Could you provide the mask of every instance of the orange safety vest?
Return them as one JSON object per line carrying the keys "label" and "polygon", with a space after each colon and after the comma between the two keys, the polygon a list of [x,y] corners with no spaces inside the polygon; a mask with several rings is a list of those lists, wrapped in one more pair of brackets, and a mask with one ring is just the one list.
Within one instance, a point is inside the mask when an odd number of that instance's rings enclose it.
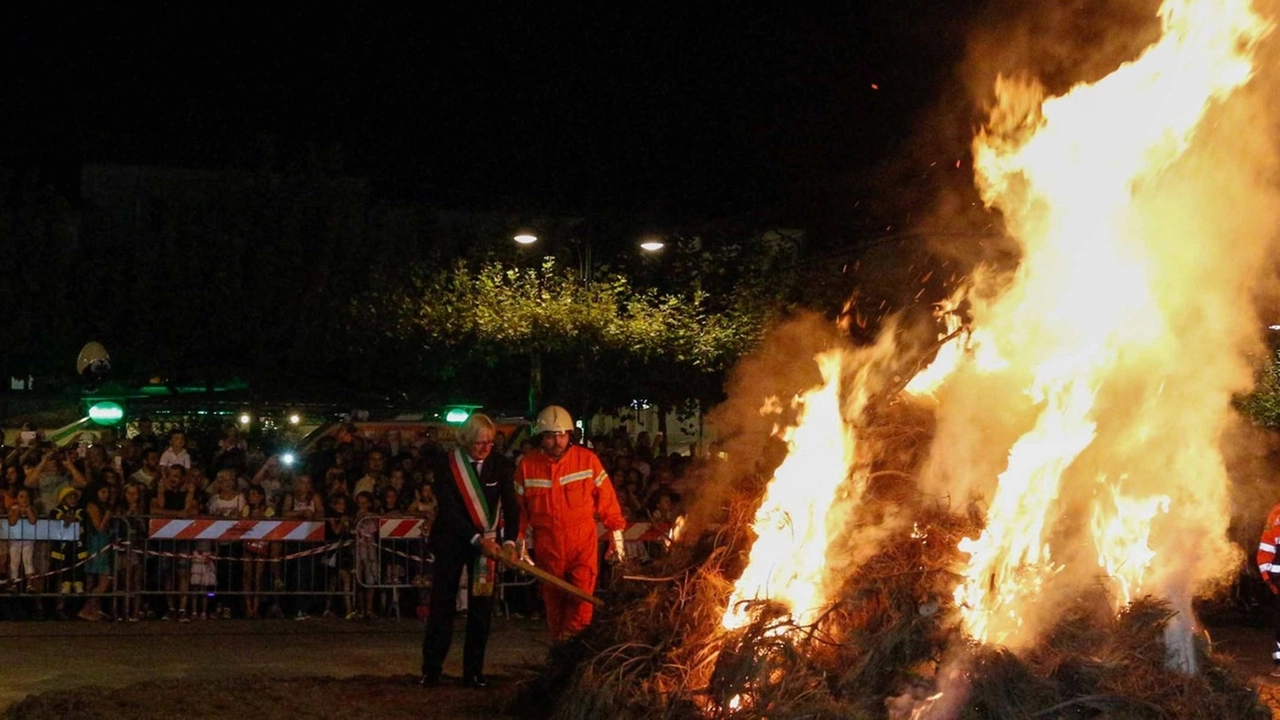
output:
{"label": "orange safety vest", "polygon": [[567,530],[584,525],[594,526],[597,515],[606,528],[613,530],[625,530],[626,523],[611,482],[595,453],[579,445],[570,445],[558,460],[553,460],[538,448],[522,456],[514,476],[515,486],[521,508],[520,537],[524,536],[526,528],[534,528],[535,540],[555,535],[557,530]]}

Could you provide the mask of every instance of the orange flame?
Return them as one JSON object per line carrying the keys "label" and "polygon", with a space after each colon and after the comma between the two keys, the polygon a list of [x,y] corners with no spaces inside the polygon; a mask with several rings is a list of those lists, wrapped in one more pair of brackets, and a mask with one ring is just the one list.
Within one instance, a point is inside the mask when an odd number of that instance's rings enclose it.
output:
{"label": "orange flame", "polygon": [[[992,300],[975,303],[973,342],[1007,362],[1003,377],[1025,390],[1025,398],[1005,409],[1031,419],[1031,429],[1014,441],[990,502],[984,533],[961,544],[970,557],[956,595],[968,632],[980,640],[1019,645],[1035,636],[1026,626],[1048,581],[1075,559],[1055,557],[1050,537],[1062,511],[1058,501],[1067,477],[1082,483],[1081,475],[1121,477],[1093,508],[1092,541],[1117,599],[1127,602],[1141,585],[1158,552],[1149,546],[1150,522],[1169,505],[1169,497],[1130,494],[1162,469],[1143,462],[1142,454],[1155,452],[1182,472],[1206,470],[1199,482],[1223,480],[1216,451],[1206,458],[1227,396],[1199,427],[1208,438],[1189,444],[1186,428],[1161,417],[1172,401],[1162,396],[1165,382],[1185,375],[1171,349],[1176,348],[1178,300],[1160,293],[1179,263],[1180,243],[1195,239],[1160,237],[1139,199],[1191,147],[1205,112],[1246,83],[1253,73],[1249,52],[1267,29],[1245,0],[1169,1],[1160,10],[1164,35],[1138,58],[1091,85],[1079,85],[1064,96],[1045,99],[1038,85],[1001,79],[996,86],[998,103],[974,147],[976,174],[985,202],[1003,211],[1008,229],[1024,244],[1024,258],[1011,285]],[[1127,425],[1109,424],[1102,408],[1126,403]],[[1213,528],[1219,544],[1224,527]]]}
{"label": "orange flame", "polygon": [[832,350],[817,357],[824,384],[795,399],[800,410],[796,425],[784,433],[789,453],[774,474],[752,526],[757,538],[753,544],[747,568],[739,579],[722,620],[723,627],[732,631],[750,622],[749,601],[766,599],[785,604],[797,622],[806,623],[824,605],[823,586],[827,540],[826,516],[853,458],[852,438],[846,431],[841,414],[839,384],[842,351]]}
{"label": "orange flame", "polygon": [[[1168,598],[1182,612],[1170,631],[1189,634],[1192,590],[1230,567],[1231,546],[1226,540],[1226,478],[1218,442],[1230,410],[1230,397],[1249,381],[1242,351],[1255,336],[1237,286],[1210,297],[1207,286],[1222,277],[1241,285],[1251,276],[1247,261],[1225,261],[1212,244],[1215,221],[1161,195],[1173,186],[1176,202],[1197,187],[1178,170],[1205,131],[1204,118],[1244,86],[1253,75],[1252,52],[1270,29],[1245,0],[1167,0],[1158,13],[1164,33],[1136,59],[1100,80],[1051,98],[1034,82],[999,79],[989,123],[973,144],[976,181],[986,205],[998,209],[1024,252],[1015,274],[1001,279],[980,268],[968,292],[972,328],[961,335],[955,316],[946,316],[951,340],[905,392],[936,401],[937,431],[922,487],[987,500],[985,530],[960,544],[968,555],[955,596],[965,630],[977,640],[1020,647],[1034,640],[1055,599],[1075,596],[1102,571],[1117,608],[1144,592]],[[823,607],[829,509],[840,485],[850,477],[858,435],[848,421],[861,411],[841,410],[841,351],[818,355],[823,385],[795,399],[801,415],[785,435],[789,452],[768,488],[753,526],[758,538],[721,623],[729,630],[750,622],[749,601],[767,598],[784,604],[802,624]],[[1199,347],[1207,341],[1227,357],[1210,365]],[[860,380],[843,389],[844,395],[866,395]]]}
{"label": "orange flame", "polygon": [[1106,484],[1105,488],[1110,496],[1111,503],[1100,503],[1095,506],[1092,521],[1093,536],[1098,547],[1098,563],[1113,580],[1118,593],[1116,600],[1117,609],[1128,604],[1140,594],[1147,571],[1156,554],[1149,546],[1151,524],[1158,514],[1168,513],[1172,499],[1166,495],[1144,498],[1125,497],[1118,485]]}

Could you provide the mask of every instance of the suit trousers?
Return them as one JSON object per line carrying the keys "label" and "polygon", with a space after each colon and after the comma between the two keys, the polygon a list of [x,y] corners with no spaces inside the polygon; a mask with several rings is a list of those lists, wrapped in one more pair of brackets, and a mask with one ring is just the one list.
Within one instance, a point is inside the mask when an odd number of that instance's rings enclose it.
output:
{"label": "suit trousers", "polygon": [[[428,616],[423,643],[422,673],[426,676],[439,676],[453,639],[453,623],[456,612],[456,597],[463,568],[473,565],[481,553],[466,541],[459,543],[455,542],[436,548]],[[468,586],[468,606],[463,656],[463,677],[472,677],[483,673],[485,651],[490,631],[494,596],[474,596]]]}

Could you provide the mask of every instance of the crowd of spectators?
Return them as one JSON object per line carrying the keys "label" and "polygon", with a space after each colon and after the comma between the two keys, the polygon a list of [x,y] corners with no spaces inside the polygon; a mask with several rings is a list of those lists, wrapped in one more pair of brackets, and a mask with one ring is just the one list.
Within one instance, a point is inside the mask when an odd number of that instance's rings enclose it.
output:
{"label": "crowd of spectators", "polygon": [[596,451],[613,482],[625,517],[632,522],[644,521],[669,524],[681,513],[682,486],[687,480],[690,457],[677,454],[665,454],[661,451],[663,440],[660,434],[652,436],[646,431],[640,431],[633,437],[621,425],[613,434],[593,436],[587,444]]}
{"label": "crowd of spectators", "polygon": [[[236,425],[228,425],[220,438],[190,436],[179,426],[158,429],[144,416],[129,437],[85,435],[62,448],[24,427],[13,446],[4,448],[0,486],[10,527],[40,519],[81,524],[82,536],[76,544],[15,539],[0,544],[0,571],[10,592],[58,595],[53,612],[60,617],[195,620],[212,617],[327,614],[357,619],[388,611],[389,595],[374,591],[378,584],[425,583],[425,575],[407,576],[404,564],[379,564],[358,553],[375,553],[377,540],[360,521],[369,516],[434,519],[433,459],[445,450],[430,429],[413,438],[369,439],[351,425],[320,439],[306,456],[268,455],[244,439]],[[323,520],[328,544],[351,542],[325,557],[304,556],[287,564],[280,559],[296,548],[286,543],[174,543],[169,557],[143,556],[137,547],[117,553],[112,538],[145,536],[147,519],[196,517]],[[689,459],[660,453],[661,438],[621,430],[588,439],[612,477],[625,515],[631,521],[670,524],[680,512],[680,483]],[[513,447],[500,432],[493,450],[515,459],[532,445],[529,439]],[[131,608],[96,597],[130,590]],[[403,557],[426,555],[424,547],[395,547]],[[142,588],[170,591],[143,598]],[[234,591],[218,599],[217,589]],[[37,613],[47,605],[32,601]]]}

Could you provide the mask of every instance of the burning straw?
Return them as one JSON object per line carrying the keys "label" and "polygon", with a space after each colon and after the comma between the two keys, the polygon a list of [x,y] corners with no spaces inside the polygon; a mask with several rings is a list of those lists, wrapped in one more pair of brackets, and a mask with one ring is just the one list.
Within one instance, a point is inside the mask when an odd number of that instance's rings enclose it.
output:
{"label": "burning straw", "polygon": [[721,625],[725,604],[753,540],[750,528],[763,483],[746,481],[731,501],[728,521],[689,544],[676,544],[671,554],[649,569],[649,581],[621,581],[615,597],[583,635],[553,650],[543,674],[528,686],[513,708],[520,715],[569,719],[682,717],[695,718],[948,718],[1070,717],[1231,718],[1270,717],[1254,692],[1220,666],[1203,643],[1199,647],[1201,672],[1192,676],[1167,667],[1163,632],[1173,613],[1165,603],[1143,598],[1117,615],[1101,589],[1060,610],[1058,620],[1037,645],[1017,655],[998,647],[975,644],[960,631],[959,616],[951,598],[964,558],[958,540],[981,531],[980,513],[955,512],[946,498],[922,495],[914,485],[919,441],[930,432],[925,417],[907,407],[889,407],[874,432],[880,439],[866,494],[856,521],[869,524],[910,516],[834,590],[831,602],[809,624],[797,624],[782,605],[768,600],[748,601],[749,624],[729,632]]}

